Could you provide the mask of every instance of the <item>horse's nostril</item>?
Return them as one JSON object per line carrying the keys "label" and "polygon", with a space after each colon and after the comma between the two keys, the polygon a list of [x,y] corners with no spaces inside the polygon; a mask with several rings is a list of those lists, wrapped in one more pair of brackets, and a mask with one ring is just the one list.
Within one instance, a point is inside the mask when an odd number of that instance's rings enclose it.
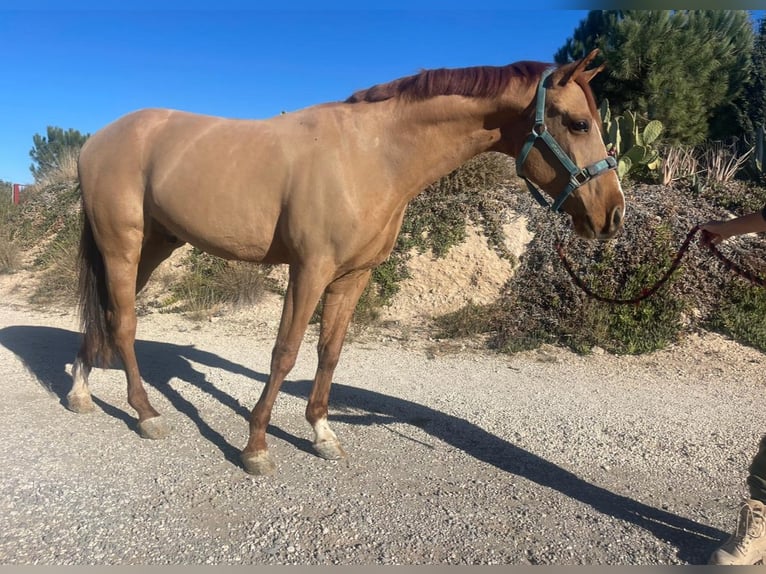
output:
{"label": "horse's nostril", "polygon": [[622,220],[623,215],[622,214],[622,210],[618,207],[614,209],[612,217],[612,222],[613,226],[615,229],[620,227]]}

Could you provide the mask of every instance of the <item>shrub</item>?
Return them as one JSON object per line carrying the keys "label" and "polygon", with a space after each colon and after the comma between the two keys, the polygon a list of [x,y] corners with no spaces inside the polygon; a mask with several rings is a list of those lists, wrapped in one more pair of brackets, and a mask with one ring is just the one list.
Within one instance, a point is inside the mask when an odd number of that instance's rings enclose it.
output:
{"label": "shrub", "polygon": [[273,288],[268,276],[273,268],[252,263],[226,260],[193,248],[184,261],[186,268],[184,274],[171,287],[172,297],[165,305],[179,303],[178,309],[196,317],[207,316],[220,305],[228,303],[236,307],[240,307],[257,303],[268,289]]}
{"label": "shrub", "polygon": [[728,335],[740,342],[766,352],[766,323],[764,319],[766,315],[766,291],[761,287],[744,284],[740,282],[734,282],[724,292],[720,306],[716,309],[707,322],[707,326],[712,330]]}
{"label": "shrub", "polygon": [[72,185],[77,183],[78,179],[78,169],[77,165],[80,151],[80,146],[64,146],[59,149],[52,161],[36,171],[35,176],[35,183],[38,188],[46,188],[64,183]]}
{"label": "shrub", "polygon": [[39,281],[31,295],[31,302],[38,304],[53,303],[73,304],[76,298],[77,274],[75,268],[81,226],[80,215],[80,195],[77,182],[70,179],[55,180],[51,179],[45,185],[37,184],[26,189],[20,205],[14,206],[10,201],[4,202],[0,216],[0,252],[1,266],[10,272],[21,267],[21,252],[34,252],[33,268],[41,272]]}
{"label": "shrub", "polygon": [[500,309],[497,303],[481,305],[471,301],[463,308],[453,312],[434,318],[434,323],[437,329],[436,337],[441,338],[462,338],[491,333],[494,329]]}
{"label": "shrub", "polygon": [[[494,319],[493,347],[511,352],[535,347],[545,343],[565,345],[578,352],[586,353],[597,346],[614,353],[643,353],[663,348],[691,330],[700,327],[718,305],[724,289],[731,283],[732,277],[711,255],[693,243],[681,266],[667,284],[651,297],[636,305],[613,305],[593,300],[574,285],[558,259],[555,248],[559,240],[568,239],[567,253],[573,267],[594,291],[608,297],[631,298],[656,281],[666,270],[689,231],[697,224],[710,219],[726,217],[724,210],[711,196],[699,197],[681,188],[642,185],[626,189],[628,211],[623,232],[612,241],[601,243],[571,238],[568,218],[554,219],[550,213],[535,208],[535,204],[525,196],[514,196],[516,208],[528,217],[534,236],[501,299],[499,316]],[[753,259],[759,257],[757,250],[752,250]],[[743,237],[738,242],[750,241]]]}
{"label": "shrub", "polygon": [[739,154],[737,141],[726,142],[718,141],[709,141],[702,147],[702,162],[704,166],[705,176],[706,180],[711,183],[726,183],[734,179],[737,174],[746,164],[753,151],[752,147],[749,151]]}
{"label": "shrub", "polygon": [[11,188],[10,184],[5,184],[5,182],[0,182],[0,273],[11,273],[18,270],[21,265],[21,250],[15,239],[13,220],[18,207],[13,204],[10,192]]}
{"label": "shrub", "polygon": [[80,233],[80,225],[72,224],[62,228],[47,245],[35,262],[35,266],[40,270],[40,274],[30,297],[30,302],[42,305],[50,304],[75,305],[78,299],[77,289],[79,272],[78,263],[78,253]]}

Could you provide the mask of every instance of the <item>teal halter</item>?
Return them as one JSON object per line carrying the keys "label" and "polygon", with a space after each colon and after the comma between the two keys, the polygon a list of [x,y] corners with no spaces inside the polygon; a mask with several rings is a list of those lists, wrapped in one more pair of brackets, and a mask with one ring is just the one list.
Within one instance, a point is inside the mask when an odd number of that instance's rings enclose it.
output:
{"label": "teal halter", "polygon": [[[616,158],[609,156],[582,169],[578,168],[547,130],[544,120],[546,88],[544,86],[545,81],[555,68],[549,68],[542,75],[538,85],[537,92],[535,123],[516,160],[516,170],[518,175],[524,179],[532,195],[542,207],[551,208],[554,212],[558,212],[564,202],[574,190],[601,174],[617,167]],[[538,139],[544,142],[570,174],[570,180],[567,186],[551,205],[533,183],[528,180],[523,174],[522,169],[530,151]]]}

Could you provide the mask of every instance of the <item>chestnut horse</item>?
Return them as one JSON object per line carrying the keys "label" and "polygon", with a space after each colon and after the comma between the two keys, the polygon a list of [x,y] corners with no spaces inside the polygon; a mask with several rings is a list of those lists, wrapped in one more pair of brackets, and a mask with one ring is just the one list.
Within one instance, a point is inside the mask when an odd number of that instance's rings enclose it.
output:
{"label": "chestnut horse", "polygon": [[557,67],[537,62],[519,62],[505,66],[429,70],[355,93],[345,101],[318,105],[265,120],[235,120],[160,109],[147,109],[128,114],[93,134],[82,148],[78,163],[84,218],[80,252],[80,295],[83,342],[72,368],[73,386],[67,397],[68,408],[78,413],[94,410],[87,379],[93,367],[108,366],[117,353],[126,373],[128,402],[138,414],[138,433],[154,440],[169,434],[165,421],[151,405],[141,379],[134,349],[136,326],[135,298],[156,267],[184,242],[226,259],[289,265],[289,280],[266,385],[249,418],[250,437],[240,456],[245,469],[251,474],[269,474],[276,470],[266,443],[266,430],[281,384],[293,367],[308,323],[320,299],[324,298],[318,349],[318,364],[306,411],[318,455],[329,460],[346,456],[327,419],[330,387],[351,316],[373,269],[391,254],[408,203],[425,187],[483,151],[500,151],[516,158],[518,171],[541,202],[547,204],[533,182],[554,200],[552,207],[570,215],[576,233],[586,238],[609,239],[621,228],[625,206],[623,193],[602,139],[599,119],[589,82],[601,68],[586,69],[596,55],[595,51],[582,60]]}

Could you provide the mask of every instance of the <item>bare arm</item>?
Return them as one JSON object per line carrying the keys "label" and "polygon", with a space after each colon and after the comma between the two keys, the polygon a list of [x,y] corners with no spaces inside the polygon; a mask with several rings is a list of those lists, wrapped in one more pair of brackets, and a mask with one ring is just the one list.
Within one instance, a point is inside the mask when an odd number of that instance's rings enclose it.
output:
{"label": "bare arm", "polygon": [[701,229],[708,232],[712,235],[711,241],[715,244],[719,243],[730,237],[747,233],[766,232],[766,220],[762,211],[758,211],[729,220],[723,221],[710,221],[701,225]]}

